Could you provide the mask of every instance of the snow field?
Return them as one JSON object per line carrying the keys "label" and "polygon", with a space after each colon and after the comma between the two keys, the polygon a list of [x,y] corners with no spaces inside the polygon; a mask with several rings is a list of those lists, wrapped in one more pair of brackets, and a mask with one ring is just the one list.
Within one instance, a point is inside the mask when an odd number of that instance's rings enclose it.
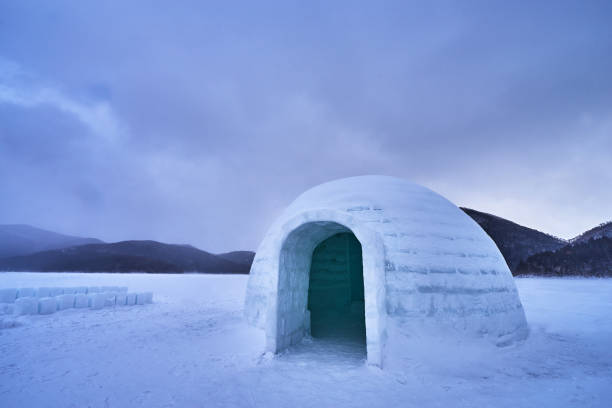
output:
{"label": "snow field", "polygon": [[[481,407],[512,408],[551,407],[610,408],[612,403],[612,279],[558,279],[520,278],[516,282],[530,327],[530,336],[524,341],[509,347],[497,347],[486,341],[458,343],[439,334],[434,336],[411,333],[411,340],[399,351],[392,348],[383,370],[366,366],[364,354],[350,345],[308,338],[279,355],[265,354],[265,332],[245,324],[242,311],[247,276],[199,275],[0,273],[0,288],[15,287],[97,285],[126,285],[155,293],[155,303],[149,307],[105,308],[96,311],[70,310],[49,316],[17,316],[0,322],[0,407],[145,407],[149,408],[174,407],[300,408]],[[119,367],[138,367],[137,374],[132,370]]]}

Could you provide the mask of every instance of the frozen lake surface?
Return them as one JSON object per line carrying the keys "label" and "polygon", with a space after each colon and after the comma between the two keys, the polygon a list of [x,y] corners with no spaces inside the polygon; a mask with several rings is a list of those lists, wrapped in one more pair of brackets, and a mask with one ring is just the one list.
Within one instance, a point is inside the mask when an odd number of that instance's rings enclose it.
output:
{"label": "frozen lake surface", "polygon": [[0,407],[293,407],[384,407],[407,406],[434,407],[612,407],[612,279],[558,279],[524,278],[516,280],[531,330],[529,338],[523,344],[499,349],[486,342],[464,345],[437,340],[414,338],[414,357],[381,370],[365,366],[360,348],[310,340],[275,358],[261,355],[264,345],[264,333],[246,325],[241,317],[247,276],[197,275],[0,273],[0,288],[51,286],[127,286],[134,291],[152,291],[156,295],[152,305],[85,310],[72,309],[45,316],[0,317],[16,326],[0,329]]}

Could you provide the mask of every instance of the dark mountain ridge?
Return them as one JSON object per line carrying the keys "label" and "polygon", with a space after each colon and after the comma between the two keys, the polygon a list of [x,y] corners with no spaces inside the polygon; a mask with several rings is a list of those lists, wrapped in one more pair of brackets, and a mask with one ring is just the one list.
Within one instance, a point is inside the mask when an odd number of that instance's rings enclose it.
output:
{"label": "dark mountain ridge", "polygon": [[[107,244],[95,239],[66,236],[24,225],[0,225],[0,271],[44,271],[126,272],[173,273],[195,272],[206,273],[229,273],[248,274],[256,253],[249,251],[237,251],[215,254],[200,250],[190,245],[177,245],[160,243],[155,241],[125,241]],[[552,276],[578,275],[583,276],[612,276],[612,222],[606,222],[568,241],[553,236],[518,224],[497,216],[467,208],[461,209],[478,223],[497,245],[514,275],[530,274]]]}
{"label": "dark mountain ridge", "polygon": [[546,251],[555,251],[567,245],[567,241],[539,231],[518,224],[503,218],[490,214],[462,207],[463,211],[478,223],[493,240],[499,248],[507,263],[510,269],[514,271],[521,261],[526,260],[529,256]]}
{"label": "dark mountain ridge", "polygon": [[0,259],[0,270],[9,271],[43,271],[122,272],[175,273],[193,272],[212,273],[231,273],[244,274],[249,272],[250,264],[235,262],[190,246],[159,243],[155,241],[124,241],[110,244],[89,244],[54,250],[44,251],[29,255],[8,257]]}
{"label": "dark mountain ridge", "polygon": [[495,242],[514,275],[573,276],[612,276],[612,222],[603,223],[568,241],[520,225],[500,217],[466,208],[461,209],[476,221]]}
{"label": "dark mountain ridge", "polygon": [[217,254],[217,256],[232,262],[251,266],[255,256],[255,253],[251,251],[234,251],[230,252]]}
{"label": "dark mountain ridge", "polygon": [[612,276],[612,239],[605,236],[597,239],[591,237],[589,240],[570,244],[554,252],[548,251],[533,255],[520,263],[514,272],[515,275],[572,276],[576,275],[598,277],[608,277]]}
{"label": "dark mountain ridge", "polygon": [[575,245],[576,244],[583,243],[587,242],[592,239],[599,239],[605,237],[612,238],[612,221],[608,221],[597,226],[581,234],[576,237],[569,240],[570,243]]}

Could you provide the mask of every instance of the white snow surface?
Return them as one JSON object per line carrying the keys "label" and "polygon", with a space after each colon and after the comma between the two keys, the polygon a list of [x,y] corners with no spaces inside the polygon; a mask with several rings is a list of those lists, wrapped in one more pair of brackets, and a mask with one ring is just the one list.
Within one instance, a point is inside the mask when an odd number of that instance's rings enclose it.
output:
{"label": "white snow surface", "polygon": [[50,286],[97,285],[102,286],[119,284],[155,293],[156,303],[135,307],[111,307],[98,310],[68,309],[49,315],[19,316],[0,316],[0,407],[7,408],[29,406],[44,407],[369,407],[594,407],[611,407],[612,400],[612,279],[558,279],[522,278],[515,281],[532,331],[526,340],[510,347],[499,348],[486,341],[458,343],[441,338],[417,337],[409,339],[400,366],[388,365],[382,370],[366,365],[364,357],[350,345],[308,339],[277,356],[261,354],[265,341],[263,331],[252,327],[244,321],[242,309],[247,276],[195,275],[0,273],[0,288]]}

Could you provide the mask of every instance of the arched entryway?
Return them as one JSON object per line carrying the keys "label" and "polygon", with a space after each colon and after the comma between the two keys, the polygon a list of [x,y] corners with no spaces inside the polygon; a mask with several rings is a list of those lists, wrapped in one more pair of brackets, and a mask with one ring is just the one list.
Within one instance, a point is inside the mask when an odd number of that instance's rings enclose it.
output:
{"label": "arched entryway", "polygon": [[361,344],[365,355],[366,338],[362,250],[360,243],[352,232],[342,232],[329,237],[317,245],[312,254],[309,278],[308,299],[308,309],[310,313],[310,325],[312,338],[333,339],[339,341]]}
{"label": "arched entryway", "polygon": [[[350,308],[363,320],[364,324],[354,326],[361,337],[365,329],[365,350],[368,364],[382,365],[382,347],[385,336],[384,311],[384,247],[378,235],[364,225],[357,225],[350,216],[332,211],[321,210],[311,213],[305,213],[285,224],[283,238],[279,243],[276,289],[268,304],[266,324],[266,346],[267,350],[277,353],[294,344],[298,344],[306,334],[311,333],[311,313],[309,309],[309,291],[311,266],[315,249],[326,240],[342,233],[347,240],[350,235],[351,245],[357,244],[361,251],[362,281],[353,280],[355,286],[359,286],[357,282],[363,286],[363,316],[357,288],[352,291]],[[353,256],[359,255],[359,251],[353,251]],[[315,327],[315,336],[320,334]],[[348,319],[343,321],[350,325]],[[356,299],[353,303],[353,293]]]}

